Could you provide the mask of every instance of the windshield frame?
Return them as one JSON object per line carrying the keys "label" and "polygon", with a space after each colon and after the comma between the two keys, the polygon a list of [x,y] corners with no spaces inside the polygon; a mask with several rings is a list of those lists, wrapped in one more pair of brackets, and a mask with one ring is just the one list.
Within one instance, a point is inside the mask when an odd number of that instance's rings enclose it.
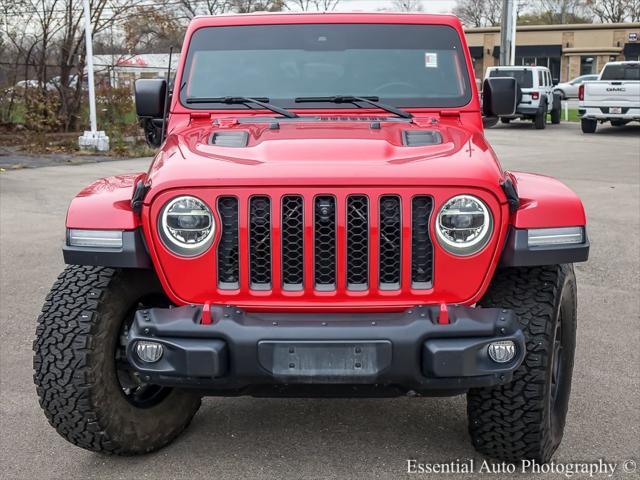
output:
{"label": "windshield frame", "polygon": [[[373,16],[383,16],[378,14],[357,14],[363,17],[349,21],[332,21],[324,18],[313,21],[291,22],[237,23],[205,24],[187,32],[188,44],[184,55],[180,62],[180,88],[172,100],[173,107],[181,107],[187,111],[235,112],[251,114],[265,111],[262,109],[240,104],[234,105],[213,103],[200,105],[186,102],[188,96],[181,91],[187,84],[185,79],[189,76],[193,37],[201,30],[226,27],[242,27],[263,26],[276,28],[280,26],[357,26],[439,27],[450,29],[456,38],[456,45],[459,49],[458,60],[459,79],[463,88],[463,94],[460,101],[453,105],[408,104],[400,99],[380,96],[381,102],[404,110],[431,111],[453,110],[458,111],[464,110],[479,111],[477,88],[466,41],[461,29],[454,22],[450,22],[389,21],[385,19],[369,18]],[[304,104],[296,103],[293,94],[289,102],[283,102],[278,99],[270,99],[270,103],[286,109],[310,112],[327,110],[334,111],[338,110],[348,112],[356,110],[369,111],[377,109],[371,105],[360,106],[348,103],[337,104],[332,102],[323,102]],[[327,17],[334,17],[346,16],[346,14],[327,14]],[[410,99],[424,101],[426,97],[414,97]],[[398,18],[397,14],[391,16]]]}

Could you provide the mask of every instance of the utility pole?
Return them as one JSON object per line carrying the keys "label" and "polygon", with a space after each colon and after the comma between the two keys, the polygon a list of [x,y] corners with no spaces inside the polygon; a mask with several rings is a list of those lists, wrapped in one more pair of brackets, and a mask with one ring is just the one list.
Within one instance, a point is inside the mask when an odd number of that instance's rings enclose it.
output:
{"label": "utility pole", "polygon": [[515,0],[503,0],[501,16],[501,34],[500,57],[500,65],[515,65],[515,60],[516,32],[517,14],[515,6]]}
{"label": "utility pole", "polygon": [[[92,30],[90,8],[89,0],[83,0],[84,19],[85,27],[86,61],[89,99],[90,127],[90,131],[84,131],[83,135],[79,137],[79,147],[82,149],[92,149],[100,151],[109,151],[109,140],[104,131],[98,131],[97,128],[94,75],[93,62],[92,35]],[[81,89],[83,72],[78,72],[78,81]]]}

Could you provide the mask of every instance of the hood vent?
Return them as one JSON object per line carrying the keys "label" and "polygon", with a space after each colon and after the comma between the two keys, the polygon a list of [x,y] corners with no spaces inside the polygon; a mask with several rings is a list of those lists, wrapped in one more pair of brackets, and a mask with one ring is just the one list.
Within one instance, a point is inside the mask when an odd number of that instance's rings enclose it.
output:
{"label": "hood vent", "polygon": [[433,145],[437,145],[442,143],[442,138],[439,132],[431,130],[425,131],[403,131],[403,145],[411,147],[416,147]]}
{"label": "hood vent", "polygon": [[212,145],[224,147],[246,147],[248,143],[248,133],[244,131],[240,131],[236,132],[216,132],[211,135],[209,143]]}

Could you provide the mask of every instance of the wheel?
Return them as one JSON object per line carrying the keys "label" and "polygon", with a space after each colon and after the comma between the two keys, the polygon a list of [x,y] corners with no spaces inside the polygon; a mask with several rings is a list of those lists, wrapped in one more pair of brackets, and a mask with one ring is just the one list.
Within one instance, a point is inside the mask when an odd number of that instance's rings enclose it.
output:
{"label": "wheel", "polygon": [[597,126],[597,121],[595,120],[582,118],[581,121],[581,128],[583,133],[595,133]]}
{"label": "wheel", "polygon": [[514,309],[525,334],[527,345],[527,354],[522,364],[515,372],[511,383],[490,388],[471,389],[467,396],[469,430],[473,444],[478,452],[489,457],[511,462],[529,459],[544,463],[549,461],[562,439],[570,394],[576,335],[576,282],[572,264],[540,267],[512,268],[497,271],[488,291],[479,304],[484,307],[497,307]]}
{"label": "wheel", "polygon": [[535,129],[544,129],[546,126],[546,104],[542,104],[539,109],[534,118],[534,125]]}
{"label": "wheel", "polygon": [[562,110],[561,102],[561,98],[557,93],[554,97],[553,107],[550,113],[551,119],[551,123],[554,124],[560,124],[561,120],[561,108]]}
{"label": "wheel", "polygon": [[501,119],[500,119],[503,124],[509,124],[511,120],[511,118],[501,117]]}
{"label": "wheel", "polygon": [[54,284],[46,299],[39,317],[34,345],[34,378],[40,403],[51,425],[68,441],[83,448],[100,453],[126,455],[150,452],[167,445],[186,428],[200,406],[200,396],[188,391],[146,384],[130,369],[125,357],[123,342],[136,308],[169,305],[155,274],[147,270],[126,270],[88,266],[67,266]]}

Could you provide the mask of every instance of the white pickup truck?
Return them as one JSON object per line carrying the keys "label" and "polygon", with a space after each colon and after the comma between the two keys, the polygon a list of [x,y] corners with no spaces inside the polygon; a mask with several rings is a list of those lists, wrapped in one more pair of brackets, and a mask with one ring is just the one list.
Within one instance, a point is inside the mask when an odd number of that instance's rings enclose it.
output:
{"label": "white pickup truck", "polygon": [[613,126],[622,126],[632,121],[640,121],[640,61],[629,61],[625,62],[610,62],[605,65],[599,76],[597,81],[586,81],[579,87],[579,113],[581,117],[581,125],[583,133],[595,133],[598,122],[610,121]]}

